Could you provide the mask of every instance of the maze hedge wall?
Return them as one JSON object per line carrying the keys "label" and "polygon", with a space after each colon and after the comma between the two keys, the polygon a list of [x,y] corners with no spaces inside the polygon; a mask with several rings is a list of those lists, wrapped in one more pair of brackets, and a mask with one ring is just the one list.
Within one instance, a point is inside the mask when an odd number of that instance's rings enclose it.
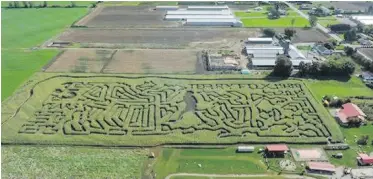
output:
{"label": "maze hedge wall", "polygon": [[263,80],[247,79],[238,76],[234,78],[220,78],[196,76],[105,76],[52,76],[39,80],[28,88],[28,96],[17,109],[15,114],[2,121],[2,137],[3,143],[20,143],[94,145],[112,145],[147,146],[165,144],[191,144],[236,143],[240,142],[255,143],[283,142],[292,143],[325,143],[327,137],[331,136],[335,138],[340,132],[337,127],[333,127],[331,119],[313,98],[306,87],[301,81],[289,80],[278,82],[271,82]]}

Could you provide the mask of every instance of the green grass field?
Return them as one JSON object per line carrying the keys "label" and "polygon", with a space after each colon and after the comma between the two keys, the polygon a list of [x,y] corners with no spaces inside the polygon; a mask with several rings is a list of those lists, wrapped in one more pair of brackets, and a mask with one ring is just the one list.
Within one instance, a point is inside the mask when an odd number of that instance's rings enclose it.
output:
{"label": "green grass field", "polygon": [[[118,76],[106,75],[102,77],[89,76],[90,74],[83,74],[59,77],[59,74],[41,73],[29,85],[19,90],[19,94],[13,98],[20,100],[9,100],[5,106],[17,107],[29,97],[14,118],[3,116],[2,121],[7,120],[2,126],[3,133],[2,138],[3,142],[59,144],[93,144],[109,146],[114,145],[132,145],[139,146],[169,143],[233,143],[241,141],[292,142],[325,142],[325,137],[331,135],[334,140],[341,140],[340,131],[329,120],[321,105],[315,101],[301,81],[289,80],[278,83],[272,83],[262,80],[251,80],[240,75],[225,75],[223,80],[221,75],[211,75],[207,76],[191,75],[185,76],[181,75],[154,77],[138,76],[134,75]],[[78,106],[91,104],[90,100],[97,101],[104,100],[101,104],[103,108],[95,105],[90,109],[81,109],[74,113],[68,112],[72,109],[67,106],[58,107],[60,102],[70,102]],[[287,106],[289,104],[298,104],[289,95],[294,96],[301,90],[301,99],[308,98],[307,106],[302,108]],[[52,116],[46,120],[43,116],[57,111],[41,107],[48,104],[56,104],[58,110],[69,117],[60,118],[58,114]],[[134,103],[147,105],[154,104],[154,108],[144,109],[137,107],[130,107]],[[75,87],[83,78],[85,82],[93,82],[98,85],[91,86],[79,85]],[[161,99],[146,102],[145,99],[153,99],[152,94],[161,94]],[[115,103],[129,105],[129,107],[115,107],[105,108]],[[39,128],[40,123],[51,123],[49,128]],[[274,98],[268,98],[260,87],[267,85],[266,93]],[[4,113],[13,114],[16,109],[3,109]],[[301,115],[309,110],[318,116]],[[109,95],[112,104],[100,97]],[[130,85],[130,87],[116,86],[118,82]],[[242,122],[253,117],[251,125]],[[121,95],[130,95],[128,99],[122,101]],[[73,89],[62,84],[73,83]],[[100,87],[103,81],[110,88]],[[129,115],[119,115],[121,110]],[[94,111],[99,111],[103,116],[97,115]],[[299,122],[299,126],[294,125],[294,121]],[[31,88],[33,91],[32,96],[29,96]],[[231,122],[222,122],[228,118]],[[230,92],[226,90],[230,85]],[[108,120],[105,116],[112,116]],[[81,120],[86,122],[77,122]],[[68,92],[72,90],[76,92]]]}
{"label": "green grass field", "polygon": [[73,22],[87,13],[87,8],[46,8],[44,9],[2,9],[1,13],[2,27],[2,76],[2,101],[11,95],[16,88],[18,87],[35,72],[40,70],[43,65],[44,65],[55,56],[59,52],[56,50],[26,50],[26,49],[40,45],[50,38],[62,32],[65,28],[70,26]]}
{"label": "green grass field", "polygon": [[[282,17],[278,19],[259,18],[247,19],[241,19],[244,25],[244,27],[291,27],[291,22],[293,18],[294,17]],[[300,17],[296,17],[294,18],[295,20],[294,27],[302,27],[309,26],[309,23],[307,19]]]}
{"label": "green grass field", "polygon": [[238,11],[234,13],[236,17],[265,17],[266,19],[267,15],[267,11],[256,11],[248,12],[242,11]]}
{"label": "green grass field", "polygon": [[328,17],[318,17],[317,20],[318,18],[318,23],[323,26],[325,27],[329,27],[327,26],[329,25],[339,24],[340,23],[337,18],[333,17],[335,16],[330,16]]}
{"label": "green grass field", "polygon": [[[58,6],[67,6],[72,4],[71,1],[47,1],[47,6],[49,7],[57,5]],[[73,1],[77,7],[88,7],[93,3],[95,3],[95,1]],[[32,1],[34,6],[40,6],[38,5],[43,4],[43,1]],[[4,8],[9,6],[9,2],[3,1],[2,0],[1,5]],[[21,2],[19,2],[19,4],[22,8],[23,7],[23,3]]]}
{"label": "green grass field", "polygon": [[[251,153],[236,153],[234,146],[226,149],[180,149],[164,148],[161,153],[161,155],[157,157],[155,167],[155,171],[157,175],[157,178],[163,178],[170,174],[175,173],[199,173],[222,174],[259,174],[270,173],[272,172],[267,172],[267,168],[260,154],[256,153],[259,147],[258,146],[255,152]],[[202,167],[199,167],[198,164],[201,164]],[[176,178],[181,178],[179,177],[173,177]]]}
{"label": "green grass field", "polygon": [[1,151],[2,168],[1,169],[3,178],[88,178],[141,178],[141,175],[144,162],[146,160],[147,150],[139,149],[134,150],[124,149],[108,149],[85,147],[51,147],[43,146],[39,147],[33,146],[2,146]]}

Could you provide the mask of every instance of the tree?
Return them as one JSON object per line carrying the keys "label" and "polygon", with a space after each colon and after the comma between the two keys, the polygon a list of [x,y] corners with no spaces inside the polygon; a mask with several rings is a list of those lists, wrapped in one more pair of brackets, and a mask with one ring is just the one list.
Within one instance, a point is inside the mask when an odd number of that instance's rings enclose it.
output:
{"label": "tree", "polygon": [[316,16],[312,15],[309,17],[309,22],[311,26],[311,27],[315,27],[317,23],[317,19],[318,20]]}
{"label": "tree", "polygon": [[14,8],[13,2],[9,2],[8,4],[8,8]]}
{"label": "tree", "polygon": [[342,71],[346,73],[346,75],[350,75],[354,73],[352,72],[354,72],[356,67],[355,66],[352,62],[348,61],[346,61],[342,66]]}
{"label": "tree", "polygon": [[274,8],[271,8],[269,12],[269,14],[268,14],[270,19],[276,19],[280,18],[280,12]]}
{"label": "tree", "polygon": [[29,1],[28,4],[29,4],[29,8],[33,8],[34,6],[33,2],[31,1]]}
{"label": "tree", "polygon": [[276,33],[274,29],[267,28],[263,30],[263,34],[268,37],[272,37],[275,36]]}
{"label": "tree", "polygon": [[332,30],[330,31],[339,32],[346,32],[350,30],[351,30],[351,26],[348,24],[334,24],[336,25],[331,25],[328,27]]}
{"label": "tree", "polygon": [[47,6],[47,1],[43,1],[43,3],[42,7],[46,8]]}
{"label": "tree", "polygon": [[289,39],[290,39],[296,34],[296,30],[288,28],[286,28],[284,32],[286,37]]}
{"label": "tree", "polygon": [[329,42],[325,42],[327,43],[324,43],[324,47],[330,50],[334,50],[335,49],[335,45],[334,47],[333,43]]}
{"label": "tree", "polygon": [[273,71],[273,74],[277,76],[285,77],[289,77],[290,76],[293,69],[292,63],[290,59],[287,56],[283,55],[278,55],[277,57]]}
{"label": "tree", "polygon": [[19,7],[19,2],[18,1],[14,1],[13,5],[14,3],[14,8],[19,8],[20,6]]}
{"label": "tree", "polygon": [[76,5],[74,1],[71,1],[71,7],[76,7]]}
{"label": "tree", "polygon": [[92,3],[91,6],[91,8],[96,8],[97,7],[96,3]]}
{"label": "tree", "polygon": [[23,5],[24,8],[28,8],[28,3],[26,1],[22,1]]}
{"label": "tree", "polygon": [[354,49],[352,47],[346,46],[345,45],[344,50],[346,54],[346,55],[350,56],[354,53]]}
{"label": "tree", "polygon": [[306,63],[303,61],[301,61],[299,65],[299,72],[298,72],[300,76],[304,76],[309,74],[310,73],[311,63]]}
{"label": "tree", "polygon": [[357,27],[357,32],[361,33],[364,32],[364,25],[361,23],[357,23],[356,29]]}
{"label": "tree", "polygon": [[367,145],[367,144],[369,137],[368,135],[365,135],[361,136],[361,138],[356,142],[360,145]]}
{"label": "tree", "polygon": [[344,33],[344,39],[347,41],[351,42],[356,40],[357,38],[357,34],[355,29],[351,29],[353,30],[350,30]]}
{"label": "tree", "polygon": [[369,6],[367,13],[369,14],[373,14],[373,6],[371,6],[373,5]]}

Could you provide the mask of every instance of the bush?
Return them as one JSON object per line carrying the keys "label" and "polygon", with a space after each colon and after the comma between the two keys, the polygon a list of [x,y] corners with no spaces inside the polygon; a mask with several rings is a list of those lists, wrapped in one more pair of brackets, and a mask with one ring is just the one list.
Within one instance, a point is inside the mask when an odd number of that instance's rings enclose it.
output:
{"label": "bush", "polygon": [[331,25],[328,27],[332,30],[331,31],[339,32],[343,32],[351,30],[351,26],[348,24],[337,24],[333,25]]}
{"label": "bush", "polygon": [[357,142],[358,145],[367,145],[369,137],[368,135],[365,135],[361,136],[361,137]]}
{"label": "bush", "polygon": [[263,34],[268,37],[273,37],[277,34],[276,33],[274,29],[267,28],[263,30]]}

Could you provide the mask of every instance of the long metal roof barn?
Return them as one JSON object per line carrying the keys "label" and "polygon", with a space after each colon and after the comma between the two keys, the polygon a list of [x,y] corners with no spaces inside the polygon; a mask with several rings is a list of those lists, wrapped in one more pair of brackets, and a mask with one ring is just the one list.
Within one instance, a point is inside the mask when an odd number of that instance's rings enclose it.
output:
{"label": "long metal roof barn", "polygon": [[222,11],[202,11],[186,10],[176,10],[174,11],[167,11],[166,15],[232,15],[231,11],[224,10]]}
{"label": "long metal roof barn", "polygon": [[240,27],[243,25],[242,22],[236,19],[187,19],[185,25],[205,26],[231,26]]}
{"label": "long metal roof barn", "polygon": [[234,19],[234,16],[230,15],[166,15],[165,18],[167,20],[174,20],[191,19]]}
{"label": "long metal roof barn", "polygon": [[[252,61],[252,65],[255,66],[269,66],[267,67],[275,66],[276,59],[269,59],[257,58],[253,58]],[[299,66],[300,62],[302,61],[306,63],[313,62],[310,60],[290,60],[292,61],[292,65],[295,66]]]}
{"label": "long metal roof barn", "polygon": [[195,9],[229,9],[229,7],[225,5],[226,6],[188,6],[188,9],[192,9],[190,10]]}

